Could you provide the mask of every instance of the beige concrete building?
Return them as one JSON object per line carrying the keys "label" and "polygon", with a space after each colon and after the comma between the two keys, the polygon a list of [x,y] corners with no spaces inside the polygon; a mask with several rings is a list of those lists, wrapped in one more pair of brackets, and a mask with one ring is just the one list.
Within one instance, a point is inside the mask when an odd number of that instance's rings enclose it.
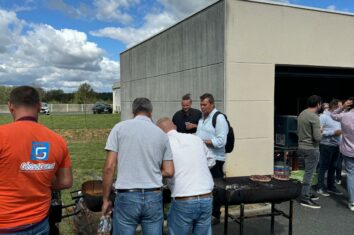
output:
{"label": "beige concrete building", "polygon": [[180,96],[191,92],[198,108],[198,96],[205,92],[209,92],[215,95],[218,108],[226,113],[236,133],[236,148],[227,158],[226,171],[228,176],[238,176],[256,174],[272,174],[274,158],[274,114],[297,115],[305,106],[307,96],[317,94],[328,100],[334,97],[344,99],[353,94],[354,76],[354,19],[353,15],[261,1],[222,0],[197,13],[157,35],[129,49],[121,54],[121,71],[122,113],[123,119],[130,118],[130,106],[133,99],[139,96],[145,96],[153,100],[155,109],[154,119],[164,116],[171,116],[179,107]]}
{"label": "beige concrete building", "polygon": [[121,99],[120,82],[118,81],[119,82],[115,82],[112,87],[113,93],[113,105],[112,109],[113,113],[117,113],[116,112],[120,113],[121,111]]}

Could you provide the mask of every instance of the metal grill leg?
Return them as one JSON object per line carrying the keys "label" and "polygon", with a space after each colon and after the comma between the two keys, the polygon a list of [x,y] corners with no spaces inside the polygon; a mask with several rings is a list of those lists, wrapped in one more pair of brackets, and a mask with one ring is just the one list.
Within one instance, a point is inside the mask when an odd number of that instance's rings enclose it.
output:
{"label": "metal grill leg", "polygon": [[243,235],[244,217],[244,205],[242,202],[240,205],[240,235]]}
{"label": "metal grill leg", "polygon": [[275,210],[275,205],[272,201],[271,206],[271,234],[274,235],[274,220],[275,214],[274,216]]}
{"label": "metal grill leg", "polygon": [[292,231],[293,215],[293,200],[290,200],[289,211],[289,235],[292,235]]}
{"label": "metal grill leg", "polygon": [[[224,235],[227,235],[228,233],[228,198],[227,198],[226,199],[225,205],[224,220]],[[228,194],[228,192],[225,193]],[[227,194],[226,196],[227,197]]]}

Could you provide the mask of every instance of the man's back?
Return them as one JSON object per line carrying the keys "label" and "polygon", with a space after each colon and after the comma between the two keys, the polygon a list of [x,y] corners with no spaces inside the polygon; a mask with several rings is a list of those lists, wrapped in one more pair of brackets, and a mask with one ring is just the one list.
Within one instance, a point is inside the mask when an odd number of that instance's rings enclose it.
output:
{"label": "man's back", "polygon": [[[118,175],[115,188],[120,189],[145,188],[157,188],[162,186],[161,164],[163,160],[172,160],[172,156],[167,136],[156,126],[152,122],[147,116],[138,116],[133,119],[121,122],[114,127],[109,136],[107,142],[105,149],[108,150],[118,152]],[[169,157],[168,159],[164,159],[165,155]]]}
{"label": "man's back", "polygon": [[[167,181],[172,192],[172,197],[181,197],[195,195],[199,195],[212,192],[213,186],[213,180],[208,167],[207,159],[209,151],[200,138],[190,134],[185,134],[174,131],[169,131],[168,135],[174,159],[175,174],[172,179]],[[210,156],[212,160],[214,158]]]}
{"label": "man's back", "polygon": [[321,139],[320,122],[319,118],[315,113],[310,111],[306,109],[302,111],[298,117],[298,130],[299,144],[299,148],[308,149],[317,149],[319,146],[319,142]]}
{"label": "man's back", "polygon": [[52,180],[58,168],[70,168],[70,157],[64,140],[58,135],[44,126],[32,121],[17,121],[10,124],[4,125],[0,127],[0,207],[0,228],[10,228],[38,222],[45,218],[48,214],[51,198],[51,192]]}

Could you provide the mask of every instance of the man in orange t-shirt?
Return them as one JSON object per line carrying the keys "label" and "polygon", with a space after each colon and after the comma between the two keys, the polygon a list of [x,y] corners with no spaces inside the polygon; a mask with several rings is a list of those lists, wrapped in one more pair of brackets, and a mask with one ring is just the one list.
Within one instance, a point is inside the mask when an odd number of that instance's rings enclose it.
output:
{"label": "man in orange t-shirt", "polygon": [[38,92],[34,88],[27,86],[21,86],[12,90],[8,106],[14,120],[13,123],[0,126],[0,234],[19,234],[27,231],[31,234],[49,234],[48,216],[51,202],[51,191],[64,189],[72,187],[72,180],[71,163],[69,154],[66,143],[62,137],[37,122],[39,110],[41,106]]}

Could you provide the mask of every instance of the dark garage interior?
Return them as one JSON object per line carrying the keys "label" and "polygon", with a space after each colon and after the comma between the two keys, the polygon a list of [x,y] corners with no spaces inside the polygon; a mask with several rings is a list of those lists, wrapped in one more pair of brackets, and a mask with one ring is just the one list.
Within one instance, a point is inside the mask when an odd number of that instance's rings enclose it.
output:
{"label": "dark garage interior", "polygon": [[336,98],[344,101],[349,97],[354,95],[354,68],[334,68],[322,67],[288,66],[278,65],[275,69],[275,115],[298,115],[302,110],[306,108],[306,100],[308,96],[315,94],[321,96],[324,102],[329,102],[331,99]]}
{"label": "dark garage interior", "polygon": [[329,102],[331,99],[336,98],[344,101],[351,96],[354,96],[354,69],[344,68],[340,68],[293,66],[276,66],[275,73],[275,125],[274,140],[276,145],[286,148],[292,148],[297,147],[297,117],[301,111],[307,107],[306,103],[307,97],[315,94],[321,96],[324,102]]}

